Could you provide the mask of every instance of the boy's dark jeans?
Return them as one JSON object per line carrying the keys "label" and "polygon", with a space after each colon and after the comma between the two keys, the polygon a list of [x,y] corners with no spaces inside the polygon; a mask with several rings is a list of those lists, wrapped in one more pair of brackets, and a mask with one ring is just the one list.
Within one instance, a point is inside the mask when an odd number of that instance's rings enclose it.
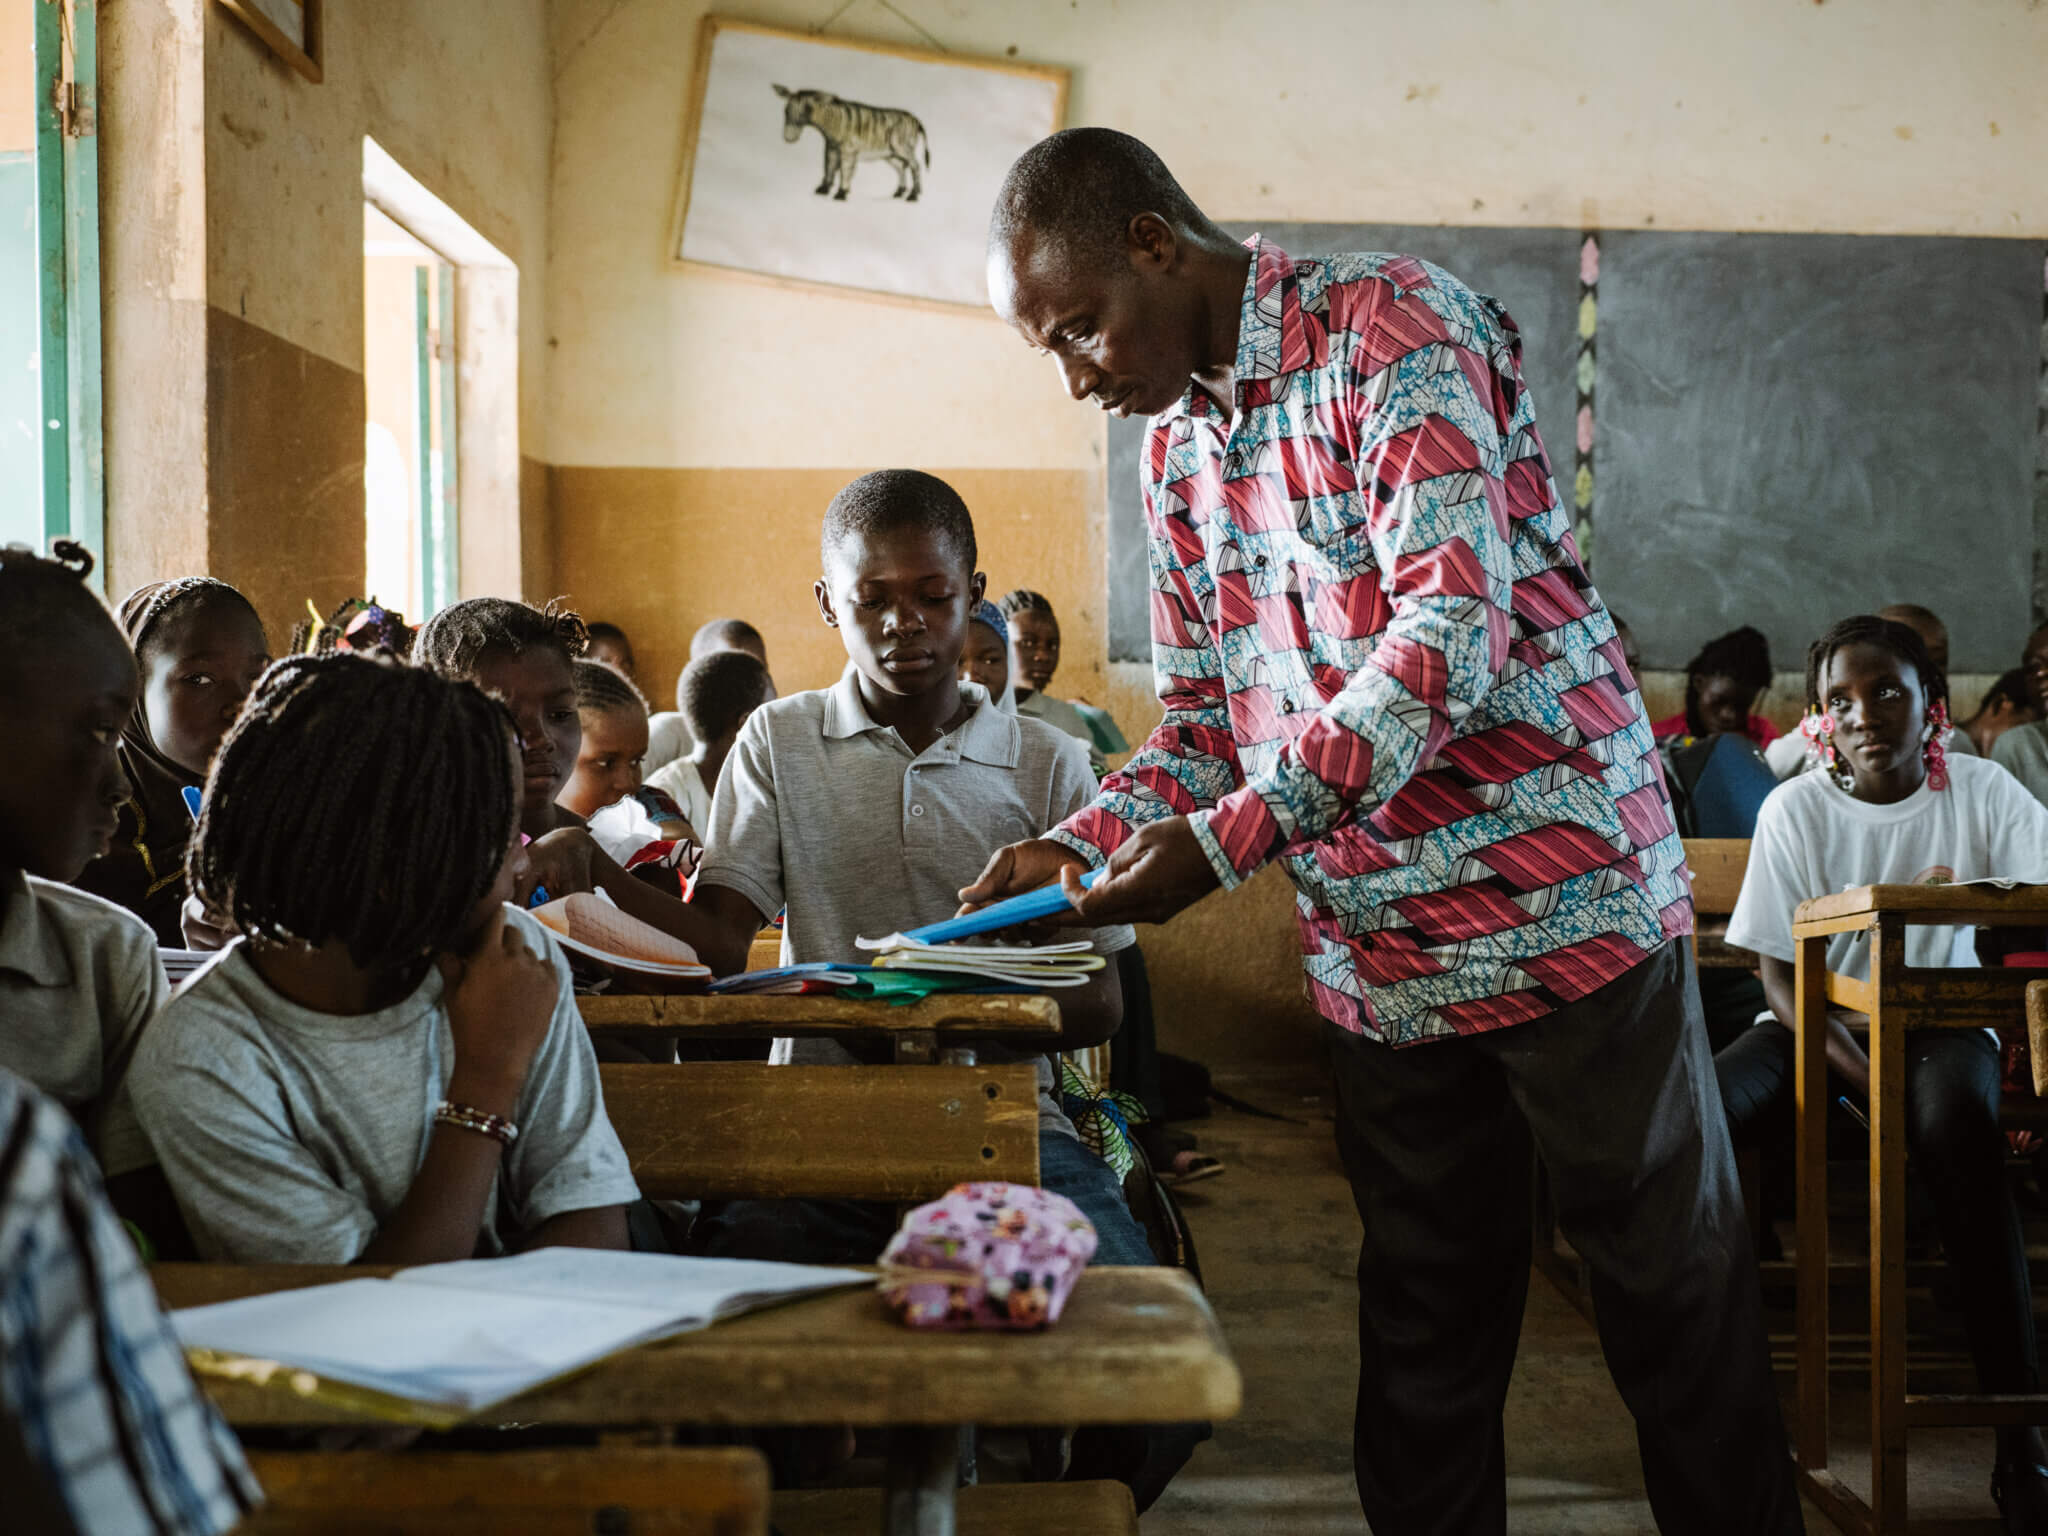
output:
{"label": "boy's dark jeans", "polygon": [[1499,1031],[1395,1049],[1331,1026],[1339,1146],[1365,1231],[1359,1264],[1361,1366],[1353,1451],[1361,1502],[1375,1536],[1470,1536],[1507,1529],[1502,1415],[1529,1280],[1531,1143],[1548,1169],[1562,1230],[1590,1265],[1601,1342],[1616,1385],[1635,1418],[1648,1498],[1666,1536],[1773,1536],[1803,1530],[1785,1433],[1770,1377],[1750,1243],[1685,940],[1671,941],[1624,977],[1549,1016]]}

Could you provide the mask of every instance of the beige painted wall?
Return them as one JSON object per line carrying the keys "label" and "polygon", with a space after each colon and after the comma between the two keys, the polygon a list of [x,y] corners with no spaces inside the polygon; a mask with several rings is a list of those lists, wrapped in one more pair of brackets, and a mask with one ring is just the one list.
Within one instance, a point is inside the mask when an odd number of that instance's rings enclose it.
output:
{"label": "beige painted wall", "polygon": [[0,152],[31,150],[35,147],[34,55],[34,0],[5,0],[0,5]]}
{"label": "beige painted wall", "polygon": [[[1202,204],[1220,217],[2022,235],[2048,233],[2048,91],[2048,7],[2023,0],[1871,0],[1825,5],[1743,0],[1706,8],[1584,0],[1438,0],[1425,27],[1385,0],[1305,0],[1285,8],[1285,25],[1313,47],[1245,47],[1243,26],[1189,26],[1178,0],[1024,4],[855,1],[829,33],[1071,66],[1070,120],[1121,126],[1158,146]],[[551,12],[557,95],[548,379],[550,461],[589,470],[863,468],[877,463],[1094,473],[1093,493],[1047,513],[1046,537],[1095,551],[1102,544],[1102,421],[1061,394],[1053,372],[985,314],[930,312],[668,268],[664,250],[702,3],[691,0],[558,0]],[[791,551],[780,578],[743,595],[760,616],[807,585],[815,506],[790,504],[748,534]],[[1107,699],[1131,727],[1151,717],[1140,677],[1069,646],[1069,689]],[[748,18],[797,28],[816,24],[818,6],[763,0]],[[670,589],[686,620],[742,595],[699,593],[683,574]],[[1105,607],[1104,577],[1050,595],[1069,606]],[[1228,80],[1232,111],[1212,107],[1206,80]],[[997,586],[1032,582],[1032,572],[992,571]],[[572,517],[556,529],[565,549],[579,537]]]}
{"label": "beige painted wall", "polygon": [[[102,80],[107,280],[109,524],[115,587],[201,568],[246,585],[279,640],[310,597],[323,608],[361,589],[363,388],[362,139],[369,134],[521,268],[519,413],[524,452],[543,462],[547,216],[552,112],[545,0],[441,0],[435,5],[328,6],[323,25],[323,83],[301,80],[219,5],[169,0],[160,5],[112,8],[103,18]],[[545,529],[545,504],[507,491],[473,511],[519,545],[524,521]],[[503,568],[522,570],[526,551],[515,547]]]}

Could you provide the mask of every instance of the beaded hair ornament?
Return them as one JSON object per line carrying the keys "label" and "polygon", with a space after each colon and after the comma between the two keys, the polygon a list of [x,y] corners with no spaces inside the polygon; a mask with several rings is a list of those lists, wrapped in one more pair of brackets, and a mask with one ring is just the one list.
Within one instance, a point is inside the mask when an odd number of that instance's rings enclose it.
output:
{"label": "beaded hair ornament", "polygon": [[[1826,772],[1835,784],[1846,791],[1853,786],[1853,775],[1834,746],[1835,720],[1831,714],[1815,709],[1808,712],[1801,720],[1800,729],[1808,744],[1808,756]],[[1954,730],[1946,700],[1938,700],[1927,712],[1929,731],[1922,750],[1928,785],[1932,792],[1944,792],[1949,786],[1946,749]]]}

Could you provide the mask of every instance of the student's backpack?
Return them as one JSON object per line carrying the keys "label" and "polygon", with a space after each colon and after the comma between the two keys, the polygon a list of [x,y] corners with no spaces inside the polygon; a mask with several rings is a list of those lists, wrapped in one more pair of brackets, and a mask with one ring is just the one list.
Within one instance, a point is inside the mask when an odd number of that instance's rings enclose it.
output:
{"label": "student's backpack", "polygon": [[1751,838],[1762,802],[1778,784],[1758,747],[1746,735],[1718,732],[1704,737],[1673,736],[1660,745],[1677,828],[1684,838]]}

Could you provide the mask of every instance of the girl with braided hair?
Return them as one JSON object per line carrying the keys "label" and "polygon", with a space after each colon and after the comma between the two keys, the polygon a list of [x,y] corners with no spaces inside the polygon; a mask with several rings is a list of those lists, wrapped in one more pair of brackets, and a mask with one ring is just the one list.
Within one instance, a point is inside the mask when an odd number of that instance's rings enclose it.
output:
{"label": "girl with braided hair", "polygon": [[203,1257],[234,1262],[432,1262],[552,1244],[624,1248],[624,1209],[638,1194],[603,1109],[592,1048],[574,1002],[568,963],[542,927],[508,904],[528,872],[518,829],[522,774],[510,720],[476,688],[391,662],[337,653],[286,658],[267,672],[217,756],[188,864],[195,895],[240,935],[172,998],[136,1053],[134,1101]]}
{"label": "girl with braided hair", "polygon": [[506,599],[480,598],[451,605],[423,624],[415,643],[414,662],[445,677],[471,682],[505,706],[516,728],[521,760],[520,828],[526,839],[530,877],[520,896],[539,885],[553,898],[600,888],[624,911],[702,951],[711,934],[686,902],[628,874],[590,835],[583,816],[557,801],[582,755],[582,729],[575,664],[587,646],[581,617],[553,601],[541,608]]}
{"label": "girl with braided hair", "polygon": [[76,884],[138,914],[166,948],[185,945],[180,914],[187,892],[185,857],[192,824],[181,791],[203,784],[213,755],[270,658],[264,628],[248,599],[230,584],[207,576],[150,583],[131,592],[119,608],[119,621],[141,669],[142,695],[123,732],[118,752],[127,788],[111,849],[88,866]]}
{"label": "girl with braided hair", "polygon": [[1701,737],[1719,732],[1745,735],[1759,748],[1766,747],[1780,735],[1770,722],[1752,711],[1772,681],[1773,671],[1766,637],[1752,626],[1744,626],[1707,642],[1687,666],[1684,712],[1653,723],[1651,730],[1660,741],[1672,737]]}
{"label": "girl with braided hair", "polygon": [[81,546],[58,540],[48,560],[20,546],[0,547],[0,714],[8,724],[7,752],[0,754],[0,1020],[0,1066],[25,1078],[63,1105],[80,1122],[110,1178],[140,1173],[152,1160],[118,1084],[138,1039],[168,990],[154,939],[131,913],[70,887],[89,860],[106,851],[127,788],[118,749],[140,693],[135,659],[120,631],[86,581],[94,561]]}
{"label": "girl with braided hair", "polygon": [[[1860,615],[1832,627],[1808,652],[1806,733],[1821,768],[1781,783],[1762,804],[1727,942],[1758,954],[1769,1012],[1717,1054],[1714,1067],[1735,1143],[1790,1140],[1796,969],[1791,917],[1799,902],[1851,886],[1875,883],[1938,884],[1992,877],[2048,882],[2048,812],[2005,770],[1976,756],[1950,757],[1947,681],[1920,636],[1907,625]],[[1962,1309],[1979,1384],[1987,1392],[2030,1393],[2038,1389],[2038,1356],[2023,1236],[2003,1171],[2007,1145],[1999,1124],[2001,1052],[1990,1030],[1940,1029],[1910,1035],[1906,1059],[1907,1137],[1919,1175],[1928,1183],[1944,1245],[1964,1293]],[[1993,1488],[2010,1531],[2048,1533],[2048,1469],[2036,1428],[2000,1428]],[[1907,964],[1948,967],[1976,965],[1972,928],[1915,926],[1907,931]],[[1868,1099],[1869,1059],[1840,1016],[1829,1017],[1826,1045],[1834,1092]],[[1843,933],[1830,940],[1826,969],[1861,978],[1869,972],[1868,935]]]}

